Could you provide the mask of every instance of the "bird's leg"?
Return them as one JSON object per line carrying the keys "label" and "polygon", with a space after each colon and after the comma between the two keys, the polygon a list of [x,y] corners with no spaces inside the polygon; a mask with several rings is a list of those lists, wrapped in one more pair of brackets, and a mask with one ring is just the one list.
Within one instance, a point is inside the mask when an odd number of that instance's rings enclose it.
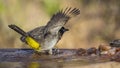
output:
{"label": "bird's leg", "polygon": [[53,50],[53,54],[56,55],[56,54],[60,54],[60,52],[58,48],[54,48]]}
{"label": "bird's leg", "polygon": [[42,52],[35,51],[34,53],[38,54],[39,55],[45,54],[48,55],[54,55],[58,54],[58,49],[48,49],[50,50],[40,51]]}
{"label": "bird's leg", "polygon": [[48,54],[53,55],[59,54],[59,52],[60,54],[59,49],[56,48],[48,50]]}

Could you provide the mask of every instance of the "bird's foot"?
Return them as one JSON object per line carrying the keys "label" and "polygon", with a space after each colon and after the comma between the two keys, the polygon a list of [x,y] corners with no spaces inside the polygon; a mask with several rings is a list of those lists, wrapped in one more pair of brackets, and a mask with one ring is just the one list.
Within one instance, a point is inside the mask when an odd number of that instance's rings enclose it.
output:
{"label": "bird's foot", "polygon": [[46,54],[51,55],[55,55],[60,54],[60,53],[59,49],[55,48],[53,49],[51,49],[46,51]]}
{"label": "bird's foot", "polygon": [[52,49],[53,56],[54,55],[56,55],[61,53],[59,49],[57,48],[56,48]]}
{"label": "bird's foot", "polygon": [[36,54],[41,55],[43,54],[48,55],[56,55],[61,53],[59,49],[55,48],[53,49],[47,50],[39,52],[37,51],[35,51]]}

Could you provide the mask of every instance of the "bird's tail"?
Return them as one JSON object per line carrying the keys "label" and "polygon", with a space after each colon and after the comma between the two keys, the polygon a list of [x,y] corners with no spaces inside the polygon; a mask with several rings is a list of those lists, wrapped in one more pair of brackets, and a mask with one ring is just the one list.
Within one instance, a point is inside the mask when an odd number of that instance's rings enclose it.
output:
{"label": "bird's tail", "polygon": [[41,47],[40,43],[39,43],[34,39],[27,34],[27,33],[17,26],[15,25],[8,25],[10,28],[14,30],[20,34],[24,37],[24,41],[23,40],[21,41],[25,42],[32,48],[37,51],[41,51]]}
{"label": "bird's tail", "polygon": [[12,24],[7,26],[12,29],[23,36],[25,36],[25,37],[29,35],[23,30],[17,26]]}

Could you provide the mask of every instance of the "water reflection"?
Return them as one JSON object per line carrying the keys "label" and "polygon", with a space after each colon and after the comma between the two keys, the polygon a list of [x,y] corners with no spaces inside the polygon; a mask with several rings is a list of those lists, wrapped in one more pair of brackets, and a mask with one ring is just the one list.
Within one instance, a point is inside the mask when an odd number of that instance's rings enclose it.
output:
{"label": "water reflection", "polygon": [[45,61],[35,62],[37,61],[33,62],[1,62],[0,64],[0,68],[120,68],[120,64],[116,62],[103,62],[99,63],[101,62],[97,63],[99,62],[95,63],[97,62],[93,63],[95,62],[91,63],[93,62],[88,62],[80,60],[78,61],[61,61],[63,62],[59,61],[60,62],[56,61]]}
{"label": "water reflection", "polygon": [[79,67],[83,65],[89,64],[89,63],[77,61],[72,61],[62,62],[48,61],[50,62],[46,61],[41,62],[43,61],[39,62],[1,62],[0,64],[0,68],[64,68],[62,67],[66,68],[67,66],[67,68],[71,67],[75,67],[75,66]]}

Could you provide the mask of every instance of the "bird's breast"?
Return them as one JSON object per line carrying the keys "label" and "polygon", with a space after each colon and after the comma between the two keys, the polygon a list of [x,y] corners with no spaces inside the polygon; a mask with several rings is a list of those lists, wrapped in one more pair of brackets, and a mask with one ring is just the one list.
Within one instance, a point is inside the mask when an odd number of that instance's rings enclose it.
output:
{"label": "bird's breast", "polygon": [[51,49],[55,46],[58,41],[58,38],[56,37],[52,37],[54,38],[49,38],[45,39],[44,45],[43,46],[43,50],[47,50]]}

